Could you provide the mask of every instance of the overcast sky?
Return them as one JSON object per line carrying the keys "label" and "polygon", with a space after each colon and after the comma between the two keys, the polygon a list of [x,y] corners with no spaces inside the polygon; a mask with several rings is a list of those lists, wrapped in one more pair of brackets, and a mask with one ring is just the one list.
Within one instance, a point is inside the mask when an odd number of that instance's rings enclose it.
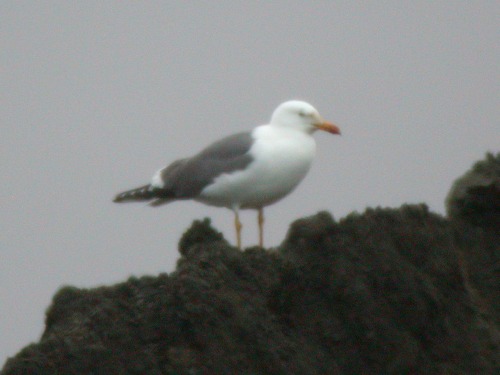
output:
{"label": "overcast sky", "polygon": [[[397,207],[404,203],[427,203],[434,212],[444,213],[444,200],[452,182],[488,151],[499,151],[500,133],[498,1],[302,1],[249,2],[245,1],[180,2],[98,1],[0,1],[1,74],[0,201],[0,364],[42,334],[44,315],[54,293],[64,284],[86,288],[123,281],[128,277],[170,272],[176,265],[178,239],[193,220],[211,216],[214,225],[234,244],[233,216],[230,211],[184,201],[154,209],[141,204],[115,205],[111,201],[115,193],[147,183],[155,170],[180,157],[188,156],[220,137],[266,123],[275,107],[285,100],[297,98],[312,103],[326,119],[340,125],[342,137],[317,132],[318,153],[311,172],[295,192],[266,211],[266,246],[277,246],[283,239],[292,220],[327,209],[338,219],[353,211],[361,212],[368,206]],[[242,215],[244,246],[257,244],[256,215],[251,211]]]}

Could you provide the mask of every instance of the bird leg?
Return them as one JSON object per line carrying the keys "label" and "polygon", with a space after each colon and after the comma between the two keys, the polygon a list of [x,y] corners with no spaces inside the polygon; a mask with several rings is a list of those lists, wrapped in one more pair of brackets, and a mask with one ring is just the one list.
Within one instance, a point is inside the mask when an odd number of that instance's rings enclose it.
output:
{"label": "bird leg", "polygon": [[239,219],[239,214],[237,210],[234,211],[235,215],[235,219],[234,221],[236,232],[237,242],[237,246],[240,250],[241,248],[241,233],[242,225]]}
{"label": "bird leg", "polygon": [[262,207],[258,209],[258,217],[259,235],[259,246],[262,247],[263,247],[263,230],[264,218],[263,209]]}

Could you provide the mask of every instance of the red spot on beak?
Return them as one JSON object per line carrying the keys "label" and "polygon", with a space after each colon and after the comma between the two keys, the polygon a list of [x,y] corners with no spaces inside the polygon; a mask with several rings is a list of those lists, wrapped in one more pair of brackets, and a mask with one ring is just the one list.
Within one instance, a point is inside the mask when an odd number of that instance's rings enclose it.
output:
{"label": "red spot on beak", "polygon": [[341,133],[339,127],[331,123],[325,121],[323,122],[314,126],[318,129],[321,130],[328,132],[332,134],[340,135]]}

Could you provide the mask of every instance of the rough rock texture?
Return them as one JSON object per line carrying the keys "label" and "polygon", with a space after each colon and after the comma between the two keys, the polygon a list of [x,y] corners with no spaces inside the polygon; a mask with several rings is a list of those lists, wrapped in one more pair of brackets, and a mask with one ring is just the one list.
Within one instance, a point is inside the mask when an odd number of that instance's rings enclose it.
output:
{"label": "rough rock texture", "polygon": [[485,159],[477,162],[466,174],[455,181],[446,199],[446,204],[448,216],[456,220],[462,220],[468,223],[500,232],[500,153],[494,154],[488,153]]}
{"label": "rough rock texture", "polygon": [[46,329],[39,343],[28,346],[5,364],[2,375],[25,374],[490,374],[499,373],[500,334],[499,235],[497,227],[491,225],[490,208],[485,198],[481,204],[487,216],[481,217],[480,210],[475,210],[475,219],[467,221],[467,216],[445,218],[430,212],[425,205],[403,206],[398,209],[369,209],[361,214],[352,214],[337,222],[326,211],[294,222],[283,244],[277,249],[250,248],[242,252],[229,245],[207,220],[194,222],[179,243],[180,257],[175,272],[152,277],[132,278],[121,284],[88,290],[65,287],[56,294],[46,316]]}

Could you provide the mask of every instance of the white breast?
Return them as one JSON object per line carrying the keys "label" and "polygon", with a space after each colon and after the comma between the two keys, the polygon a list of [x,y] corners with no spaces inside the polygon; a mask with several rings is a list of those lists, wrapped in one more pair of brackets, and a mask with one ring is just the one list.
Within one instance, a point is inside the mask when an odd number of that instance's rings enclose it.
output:
{"label": "white breast", "polygon": [[316,145],[311,135],[297,130],[265,125],[255,129],[252,134],[255,140],[250,152],[254,160],[246,169],[228,174],[224,174],[215,179],[214,183],[205,188],[197,199],[207,204],[232,208],[256,208],[265,206],[273,203],[290,193],[306,175],[310,167],[315,154]]}

